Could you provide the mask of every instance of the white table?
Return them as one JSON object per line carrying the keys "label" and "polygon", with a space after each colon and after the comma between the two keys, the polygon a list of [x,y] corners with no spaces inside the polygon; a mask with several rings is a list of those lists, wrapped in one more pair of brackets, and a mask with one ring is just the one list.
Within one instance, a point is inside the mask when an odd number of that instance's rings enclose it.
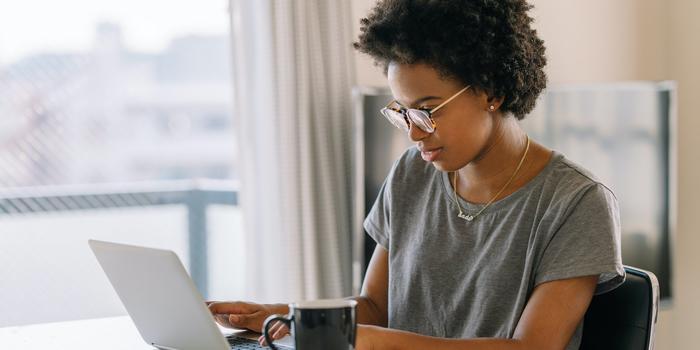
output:
{"label": "white table", "polygon": [[[0,350],[37,350],[56,349],[77,350],[90,349],[113,350],[153,350],[154,348],[145,343],[128,316],[73,321],[0,328]],[[233,333],[230,329],[225,333]]]}
{"label": "white table", "polygon": [[76,349],[74,350],[89,349],[121,350],[126,349],[143,350],[151,350],[155,349],[144,342],[128,316],[116,317],[31,325],[15,327],[0,328],[0,349],[17,350]]}

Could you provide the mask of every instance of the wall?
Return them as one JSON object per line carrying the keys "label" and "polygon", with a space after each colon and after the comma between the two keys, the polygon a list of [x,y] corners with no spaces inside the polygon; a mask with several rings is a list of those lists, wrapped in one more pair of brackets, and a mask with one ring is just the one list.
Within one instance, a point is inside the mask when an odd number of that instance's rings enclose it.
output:
{"label": "wall", "polygon": [[535,26],[546,44],[548,60],[548,74],[551,82],[591,82],[629,80],[655,80],[662,79],[667,75],[665,48],[663,43],[666,31],[666,16],[662,15],[666,11],[660,1],[634,0],[590,0],[586,1],[558,0],[535,0],[530,2],[534,5]]}
{"label": "wall", "polygon": [[[549,81],[553,83],[617,81],[622,80],[677,80],[679,89],[677,140],[678,195],[674,203],[677,209],[677,224],[674,242],[674,301],[661,310],[656,336],[656,350],[695,349],[696,336],[700,331],[700,299],[696,297],[700,289],[700,275],[694,268],[700,265],[700,233],[700,214],[700,188],[697,184],[700,178],[700,165],[698,154],[700,138],[695,135],[700,131],[700,119],[693,116],[693,111],[700,110],[700,72],[695,66],[700,60],[700,23],[695,16],[700,10],[700,1],[688,0],[533,0],[535,24],[547,47]],[[368,58],[357,54],[356,64],[358,84],[372,86],[386,86],[385,79]],[[359,33],[359,20],[375,2],[374,0],[353,0],[354,32]]]}
{"label": "wall", "polygon": [[[378,67],[374,66],[372,60],[367,56],[354,51],[355,53],[355,62],[358,86],[386,86],[386,80],[384,76],[381,72]],[[360,19],[364,17],[372,7],[376,0],[352,0],[353,28],[355,34],[353,40],[356,40],[359,33],[360,23]]]}
{"label": "wall", "polygon": [[675,345],[666,349],[696,349],[697,336],[700,332],[700,322],[698,318],[700,314],[700,273],[696,270],[700,263],[700,233],[700,187],[697,182],[700,178],[700,164],[698,157],[700,153],[700,138],[696,135],[700,129],[700,120],[694,113],[700,109],[700,74],[697,65],[700,60],[700,23],[696,17],[700,10],[700,2],[692,0],[672,0],[669,7],[669,31],[668,40],[670,44],[668,52],[669,77],[678,80],[679,87],[678,154],[678,223],[675,247],[676,251],[675,260],[676,277],[674,285],[676,292],[676,299],[670,312],[673,317],[671,336]]}

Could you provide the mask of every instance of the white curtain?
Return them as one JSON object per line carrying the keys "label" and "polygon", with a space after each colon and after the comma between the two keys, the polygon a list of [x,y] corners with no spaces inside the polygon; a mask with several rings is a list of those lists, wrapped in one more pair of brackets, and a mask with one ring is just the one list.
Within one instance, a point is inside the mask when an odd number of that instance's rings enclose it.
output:
{"label": "white curtain", "polygon": [[240,204],[244,214],[247,254],[244,258],[249,273],[247,281],[250,296],[261,302],[276,302],[340,297],[351,294],[351,135],[351,91],[354,81],[352,57],[352,30],[349,0],[230,0],[232,33],[234,104],[241,183]]}

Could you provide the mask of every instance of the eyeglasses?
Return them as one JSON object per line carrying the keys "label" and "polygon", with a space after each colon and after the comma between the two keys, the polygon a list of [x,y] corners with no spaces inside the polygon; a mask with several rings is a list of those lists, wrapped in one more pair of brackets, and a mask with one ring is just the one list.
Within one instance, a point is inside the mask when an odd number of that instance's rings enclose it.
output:
{"label": "eyeglasses", "polygon": [[406,132],[410,130],[411,125],[416,125],[423,131],[427,133],[433,133],[436,129],[436,124],[432,116],[436,112],[445,105],[470,88],[470,86],[467,86],[436,107],[430,110],[422,109],[403,108],[391,107],[393,103],[400,106],[396,100],[391,101],[388,105],[381,109],[381,113],[385,116],[387,120],[398,128]]}

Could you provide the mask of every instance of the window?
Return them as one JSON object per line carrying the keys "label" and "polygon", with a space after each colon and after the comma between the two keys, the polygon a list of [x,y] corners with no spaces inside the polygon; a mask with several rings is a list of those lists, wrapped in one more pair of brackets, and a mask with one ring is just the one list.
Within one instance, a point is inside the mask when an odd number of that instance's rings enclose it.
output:
{"label": "window", "polygon": [[[88,237],[174,249],[188,268],[204,269],[205,273],[191,271],[206,297],[235,297],[241,293],[240,286],[230,282],[232,274],[243,274],[244,268],[227,257],[243,247],[239,210],[236,204],[235,143],[232,116],[227,2],[222,0],[207,2],[138,1],[32,0],[0,3],[0,248],[1,300],[14,300],[9,310],[3,309],[0,327],[34,323],[117,315],[125,313],[87,246]],[[193,251],[192,239],[204,240],[204,251]],[[26,312],[38,304],[49,306],[40,314]],[[211,179],[204,188],[186,180]],[[199,222],[201,232],[193,232],[193,221]],[[200,213],[202,217],[192,219],[192,212]]]}

